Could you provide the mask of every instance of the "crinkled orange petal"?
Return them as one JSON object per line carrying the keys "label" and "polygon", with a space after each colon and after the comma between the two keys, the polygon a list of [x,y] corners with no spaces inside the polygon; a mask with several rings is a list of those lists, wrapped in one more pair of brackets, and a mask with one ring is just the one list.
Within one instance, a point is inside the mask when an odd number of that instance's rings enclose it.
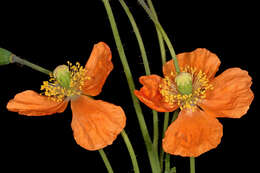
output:
{"label": "crinkled orange petal", "polygon": [[179,155],[185,157],[196,157],[214,148],[216,148],[221,141],[221,138],[223,134],[223,127],[216,118],[209,115],[204,112],[198,108],[193,112],[186,110],[182,110],[179,115],[177,119],[169,126],[165,134],[163,141],[163,148],[165,152],[175,155]]}
{"label": "crinkled orange petal", "polygon": [[66,108],[68,103],[67,101],[59,102],[60,103],[51,100],[47,97],[39,94],[34,91],[30,90],[25,91],[17,94],[13,99],[8,102],[7,107],[8,110],[14,112],[18,112],[18,113],[23,115],[34,116],[51,115],[51,114],[64,112]]}
{"label": "crinkled orange petal", "polygon": [[[206,73],[207,77],[211,80],[215,75],[218,70],[220,63],[220,61],[216,54],[212,53],[208,50],[204,48],[199,48],[191,52],[187,52],[178,54],[177,57],[180,69],[181,69],[181,71],[187,66],[189,66],[197,69],[198,70],[202,70],[202,72]],[[169,60],[163,67],[163,70],[164,76],[168,76],[172,73],[171,72],[175,73],[175,69],[174,67],[173,60]]]}
{"label": "crinkled orange petal", "polygon": [[85,96],[81,96],[75,100],[71,100],[71,105],[73,116],[71,125],[73,130],[74,137],[77,143],[84,148],[88,150],[98,150],[103,148],[113,143],[113,142],[121,131],[122,131],[125,126],[126,122],[126,117],[122,108],[118,106],[99,100],[95,100],[89,97]]}
{"label": "crinkled orange petal", "polygon": [[208,90],[206,94],[206,98],[202,100],[199,104],[204,110],[217,117],[239,118],[244,115],[247,111],[254,97],[254,95],[250,88],[252,81],[251,77],[248,74],[248,72],[239,68],[230,68],[225,71],[214,79],[211,83],[215,89],[211,90]]}
{"label": "crinkled orange petal", "polygon": [[85,67],[87,71],[87,76],[91,78],[90,79],[85,81],[85,83],[82,89],[84,93],[91,96],[95,96],[99,94],[100,93],[105,82],[109,74],[112,70],[113,69],[113,65],[111,59],[112,59],[112,55],[109,47],[106,43],[102,42],[98,42],[100,43],[94,45],[93,49],[89,58],[89,59],[86,64]]}
{"label": "crinkled orange petal", "polygon": [[138,99],[152,109],[153,109],[159,112],[171,112],[177,109],[178,107],[178,105],[177,104],[173,105],[171,105],[163,101],[163,98],[159,91],[159,86],[161,82],[162,84],[162,78],[156,75],[151,75],[147,76],[141,76],[139,79],[140,83],[144,86],[139,90],[135,90],[134,93],[138,98]]}

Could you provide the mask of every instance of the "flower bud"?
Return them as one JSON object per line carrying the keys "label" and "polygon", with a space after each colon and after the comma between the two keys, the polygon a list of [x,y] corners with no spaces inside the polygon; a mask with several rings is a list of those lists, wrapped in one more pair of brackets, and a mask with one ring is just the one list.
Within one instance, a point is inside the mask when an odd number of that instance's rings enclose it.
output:
{"label": "flower bud", "polygon": [[61,86],[65,88],[69,88],[70,86],[70,73],[69,69],[67,65],[60,65],[58,66],[57,66],[53,72],[54,76],[54,78],[58,81]]}
{"label": "flower bud", "polygon": [[184,95],[186,94],[187,95],[192,93],[192,78],[191,74],[190,74],[186,72],[182,72],[180,73],[176,76],[175,81],[177,85],[177,88],[180,93]]}
{"label": "flower bud", "polygon": [[12,53],[9,51],[5,49],[1,48],[0,49],[0,65],[6,65],[10,63],[12,63]]}

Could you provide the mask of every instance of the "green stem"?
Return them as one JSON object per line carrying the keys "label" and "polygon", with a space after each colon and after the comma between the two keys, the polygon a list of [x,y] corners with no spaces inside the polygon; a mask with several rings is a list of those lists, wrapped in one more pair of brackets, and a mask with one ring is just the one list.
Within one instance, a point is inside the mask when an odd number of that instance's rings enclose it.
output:
{"label": "green stem", "polygon": [[169,173],[176,173],[176,167],[172,167]]}
{"label": "green stem", "polygon": [[[127,15],[132,27],[136,37],[140,49],[141,55],[143,62],[145,70],[146,75],[150,75],[151,74],[150,70],[147,56],[145,48],[143,42],[142,38],[137,25],[131,12],[124,1],[125,0],[119,0],[120,3],[124,10]],[[157,112],[153,110],[152,112],[153,114],[153,144],[155,151],[155,153],[158,153],[158,141],[159,137],[158,124],[158,114]]]}
{"label": "green stem", "polygon": [[18,57],[14,55],[13,57],[12,55],[12,61],[20,64],[25,65],[33,69],[46,74],[49,75],[51,72],[52,74],[52,72],[46,69],[39,66],[28,61]]}
{"label": "green stem", "polygon": [[170,171],[170,154],[166,154],[165,159],[165,173],[169,173]]}
{"label": "green stem", "polygon": [[[160,50],[162,62],[162,64],[163,66],[166,62],[166,52],[164,44],[164,41],[161,33],[159,29],[157,28],[159,27],[155,27],[157,32],[157,34]],[[163,128],[162,137],[163,137],[167,127],[168,127],[169,117],[169,112],[165,112],[164,115],[164,124]],[[158,21],[158,17],[155,9],[151,0],[146,1],[148,2],[149,9],[150,9],[152,14],[154,15],[156,21]],[[161,147],[160,156],[160,164],[162,171],[163,169],[164,152],[162,148]],[[170,161],[169,162],[170,164]]]}
{"label": "green stem", "polygon": [[195,173],[195,157],[190,157],[190,173]]}
{"label": "green stem", "polygon": [[177,110],[175,110],[172,118],[171,123],[175,121],[177,118],[180,111],[178,108]]}
{"label": "green stem", "polygon": [[[151,14],[155,17],[153,17],[156,22],[154,22],[156,27],[157,34],[160,47],[160,49],[162,60],[162,61],[163,66],[166,62],[166,56],[164,44],[163,39],[163,37],[159,28],[161,27],[156,25],[156,23],[159,23],[158,17],[156,13],[156,11],[153,5],[152,0],[147,0],[148,5],[151,12],[150,14]],[[165,173],[171,173],[176,172],[176,168],[174,166],[171,170],[170,167],[170,155],[168,154],[166,154],[165,159]],[[164,119],[163,133],[162,136],[164,136],[164,135],[169,123],[169,112],[165,112]],[[170,52],[173,58],[173,60],[176,55],[172,45],[168,38],[168,48],[171,49]],[[164,152],[162,148],[160,155],[160,161],[161,169],[163,169],[163,164]],[[178,114],[179,111],[175,111],[172,120],[172,122],[177,118]],[[178,63],[176,57],[175,59],[177,63],[175,63],[175,67],[177,70],[175,71],[179,72]],[[164,32],[164,36],[167,40],[167,35],[164,31],[162,27],[161,28],[162,32]],[[146,6],[145,3],[141,2],[141,4],[145,4],[142,6]],[[146,7],[147,11],[149,11]]]}
{"label": "green stem", "polygon": [[153,148],[151,139],[149,135],[148,131],[142,112],[140,104],[138,100],[133,93],[135,89],[134,81],[133,80],[129,65],[128,64],[124,50],[118,31],[114,17],[111,7],[109,3],[109,0],[102,0],[104,4],[110,23],[114,37],[118,51],[120,59],[122,63],[127,80],[132,99],[133,103],[136,113],[139,124],[148,154],[150,163],[152,170],[153,173],[157,173],[160,172],[160,168],[159,161],[157,154],[154,152],[154,148]]}
{"label": "green stem", "polygon": [[[155,24],[159,42],[161,53],[162,59],[162,63],[163,65],[166,63],[165,50],[163,39],[163,37],[167,45],[171,55],[173,59],[174,64],[176,71],[176,73],[179,73],[180,71],[176,54],[172,45],[166,33],[162,27],[159,22],[158,17],[155,10],[153,5],[152,0],[147,0],[148,6],[147,6],[143,0],[138,0],[141,5]],[[175,167],[170,170],[170,155],[168,154],[166,154],[165,159],[165,172],[167,173],[172,172],[176,172]],[[162,136],[164,136],[164,134],[169,123],[169,113],[167,112],[166,111],[165,116],[163,129],[163,133]],[[163,168],[163,164],[164,152],[162,148],[160,155],[160,163],[162,170]],[[172,122],[177,118],[178,114],[179,111],[175,111],[172,120]]]}
{"label": "green stem", "polygon": [[167,35],[163,28],[159,22],[156,18],[155,16],[143,0],[138,0],[138,1],[140,4],[144,9],[148,15],[154,23],[155,25],[161,33],[163,38],[164,38],[164,42],[165,41],[168,48],[173,59],[174,64],[177,75],[180,71],[180,67],[179,69],[178,61],[176,55],[176,54],[170,40]]}
{"label": "green stem", "polygon": [[[164,41],[162,35],[157,27],[156,26],[156,30],[159,44],[161,54],[162,64],[162,65],[166,63],[166,52],[164,44]],[[158,22],[158,17],[155,9],[151,0],[146,1],[148,2],[148,5],[152,13],[155,17],[155,18]]]}
{"label": "green stem", "polygon": [[[165,172],[167,173],[173,171],[171,170],[170,169],[170,157],[171,155],[167,153],[166,152],[165,161]],[[179,110],[175,110],[172,118],[171,123],[173,122],[177,119],[179,112]],[[168,118],[167,122],[169,122],[169,115]],[[165,128],[164,131],[163,136],[166,130]],[[161,158],[163,159],[163,155]],[[167,126],[168,128],[168,123]],[[162,155],[165,153],[162,151],[164,153]]]}
{"label": "green stem", "polygon": [[124,140],[126,145],[129,152],[129,156],[130,155],[133,167],[135,173],[140,173],[138,164],[134,150],[130,141],[125,131],[123,130],[121,133],[122,136]]}
{"label": "green stem", "polygon": [[128,17],[129,20],[131,24],[137,40],[138,42],[139,47],[140,49],[141,55],[145,69],[145,71],[146,75],[150,75],[151,74],[148,61],[147,56],[143,42],[142,38],[136,23],[133,16],[131,12],[124,1],[125,0],[119,0],[120,3]]}
{"label": "green stem", "polygon": [[168,48],[173,59],[174,64],[177,75],[180,71],[180,69],[178,63],[177,57],[173,47],[170,40],[167,35],[166,33],[159,22],[157,23],[156,24],[156,25],[159,29],[165,41]]}
{"label": "green stem", "polygon": [[[164,119],[163,128],[162,134],[162,137],[164,137],[165,132],[169,124],[169,112],[165,112],[164,117],[165,115]],[[164,155],[165,153],[163,149],[161,147],[160,158],[160,163],[162,169],[163,167]]]}
{"label": "green stem", "polygon": [[104,151],[102,150],[104,149],[99,149],[101,150],[97,150],[99,151],[100,155],[102,158],[105,165],[107,169],[108,173],[113,173],[113,170],[109,161]]}
{"label": "green stem", "polygon": [[[159,135],[158,120],[158,113],[154,110],[152,110],[153,116],[153,146],[156,154],[158,155],[158,148]],[[160,156],[156,156],[158,157]]]}
{"label": "green stem", "polygon": [[[165,112],[165,117],[163,127],[163,134],[162,136],[164,137],[165,132],[167,128],[169,125],[169,112]],[[163,167],[163,161],[164,157],[165,153],[162,148],[160,155],[160,164],[162,169]],[[166,156],[165,157],[168,159],[165,159],[165,170],[167,169],[167,165],[170,165],[170,155],[166,153]],[[179,109],[175,110],[172,118],[171,123],[176,120],[178,116],[179,110],[177,110]]]}

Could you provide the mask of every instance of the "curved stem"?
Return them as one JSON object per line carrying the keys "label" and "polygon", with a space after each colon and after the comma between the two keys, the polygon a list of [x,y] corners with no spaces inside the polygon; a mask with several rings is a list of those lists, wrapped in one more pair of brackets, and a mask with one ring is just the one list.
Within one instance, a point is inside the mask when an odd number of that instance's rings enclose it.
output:
{"label": "curved stem", "polygon": [[173,59],[174,64],[177,75],[180,71],[180,67],[179,69],[178,61],[176,55],[176,54],[172,45],[169,38],[168,37],[166,33],[161,25],[155,16],[149,8],[144,1],[145,0],[138,0],[138,1],[140,4],[144,9],[148,15],[154,23],[155,25],[161,33],[165,41],[168,48]]}
{"label": "curved stem", "polygon": [[177,74],[181,71],[180,70],[178,63],[177,57],[173,47],[170,40],[167,35],[166,33],[159,22],[157,23],[156,24],[156,25],[159,29],[162,34],[163,37],[169,50],[171,55],[173,59],[175,69]]}
{"label": "curved stem", "polygon": [[130,70],[126,56],[124,52],[124,49],[119,35],[117,27],[112,10],[110,5],[109,0],[102,0],[104,4],[108,17],[112,30],[118,51],[120,59],[122,63],[127,80],[133,103],[136,113],[139,124],[148,154],[152,171],[153,173],[157,173],[160,172],[160,168],[158,156],[155,154],[151,139],[149,135],[148,131],[142,112],[140,104],[138,100],[133,93],[135,89],[134,80],[133,82],[132,74]]}
{"label": "curved stem", "polygon": [[[162,65],[165,64],[166,60],[166,52],[163,37],[162,39],[162,35],[157,27],[156,26],[156,30],[159,44],[161,54],[162,64]],[[158,22],[158,17],[155,9],[151,0],[147,0],[148,4],[149,7],[152,13],[155,17],[155,18]]]}
{"label": "curved stem", "polygon": [[134,150],[130,141],[125,131],[123,129],[121,133],[121,134],[124,140],[126,145],[129,152],[129,156],[130,155],[133,167],[135,173],[140,173],[138,164]]}
{"label": "curved stem", "polygon": [[146,75],[150,75],[151,72],[150,71],[149,65],[146,52],[145,49],[142,38],[136,23],[133,16],[131,12],[124,1],[125,0],[119,0],[119,1],[125,12],[128,17],[129,20],[131,24],[137,40],[138,42],[139,47],[140,49],[141,55],[143,62],[145,70]]}
{"label": "curved stem", "polygon": [[12,57],[12,61],[20,64],[25,65],[33,69],[48,75],[51,73],[52,73],[52,72],[46,69],[41,67],[38,65],[32,63],[28,61],[18,57],[14,55]]}
{"label": "curved stem", "polygon": [[[164,41],[161,33],[157,26],[156,28],[157,34],[160,50],[162,62],[162,64],[163,66],[166,62],[166,52],[164,44]],[[169,117],[169,112],[165,112],[164,115],[164,123],[163,127],[162,136],[163,137],[167,127],[168,127]],[[148,5],[151,12],[154,16],[156,21],[158,21],[158,17],[155,9],[151,0],[147,0]],[[160,154],[160,164],[162,171],[163,169],[164,153],[163,149],[161,147]],[[169,162],[170,164],[170,159]],[[166,168],[166,163],[165,166]]]}
{"label": "curved stem", "polygon": [[108,173],[113,173],[113,170],[109,161],[104,151],[102,150],[104,149],[99,149],[101,150],[97,150],[99,151],[100,155],[102,158],[105,165],[107,169]]}
{"label": "curved stem", "polygon": [[[131,24],[137,40],[140,49],[141,55],[143,62],[145,70],[146,75],[150,75],[151,74],[150,70],[147,56],[145,48],[143,42],[142,38],[137,25],[131,12],[124,1],[125,0],[119,0],[120,3],[128,17],[129,20]],[[152,112],[153,114],[153,144],[155,151],[156,155],[158,152],[158,141],[159,137],[158,124],[158,114],[157,112],[153,110]]]}

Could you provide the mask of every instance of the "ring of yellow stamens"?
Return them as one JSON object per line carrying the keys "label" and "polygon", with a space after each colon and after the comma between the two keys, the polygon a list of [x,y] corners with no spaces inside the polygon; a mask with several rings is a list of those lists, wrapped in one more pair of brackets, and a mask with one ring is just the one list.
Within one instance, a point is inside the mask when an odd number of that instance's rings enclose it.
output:
{"label": "ring of yellow stamens", "polygon": [[82,88],[85,82],[85,81],[90,79],[91,78],[86,75],[86,69],[77,62],[76,65],[72,65],[69,61],[67,62],[70,75],[69,87],[65,87],[60,84],[58,80],[55,78],[53,74],[50,74],[50,78],[49,81],[44,81],[42,86],[41,84],[41,86],[40,90],[44,91],[42,94],[49,97],[52,100],[57,102],[61,102],[62,101],[66,98],[70,98],[81,95],[82,91]]}
{"label": "ring of yellow stamens", "polygon": [[209,81],[206,74],[200,70],[197,69],[192,67],[186,66],[182,71],[182,72],[189,73],[192,77],[192,92],[188,94],[181,94],[178,90],[178,89],[175,78],[176,78],[176,74],[172,72],[169,76],[166,76],[160,86],[159,85],[161,95],[163,96],[165,102],[169,103],[171,105],[178,104],[181,110],[182,109],[188,109],[194,111],[197,105],[198,101],[205,98],[206,96],[206,91],[209,89],[213,89],[213,88],[212,84],[209,84]]}

